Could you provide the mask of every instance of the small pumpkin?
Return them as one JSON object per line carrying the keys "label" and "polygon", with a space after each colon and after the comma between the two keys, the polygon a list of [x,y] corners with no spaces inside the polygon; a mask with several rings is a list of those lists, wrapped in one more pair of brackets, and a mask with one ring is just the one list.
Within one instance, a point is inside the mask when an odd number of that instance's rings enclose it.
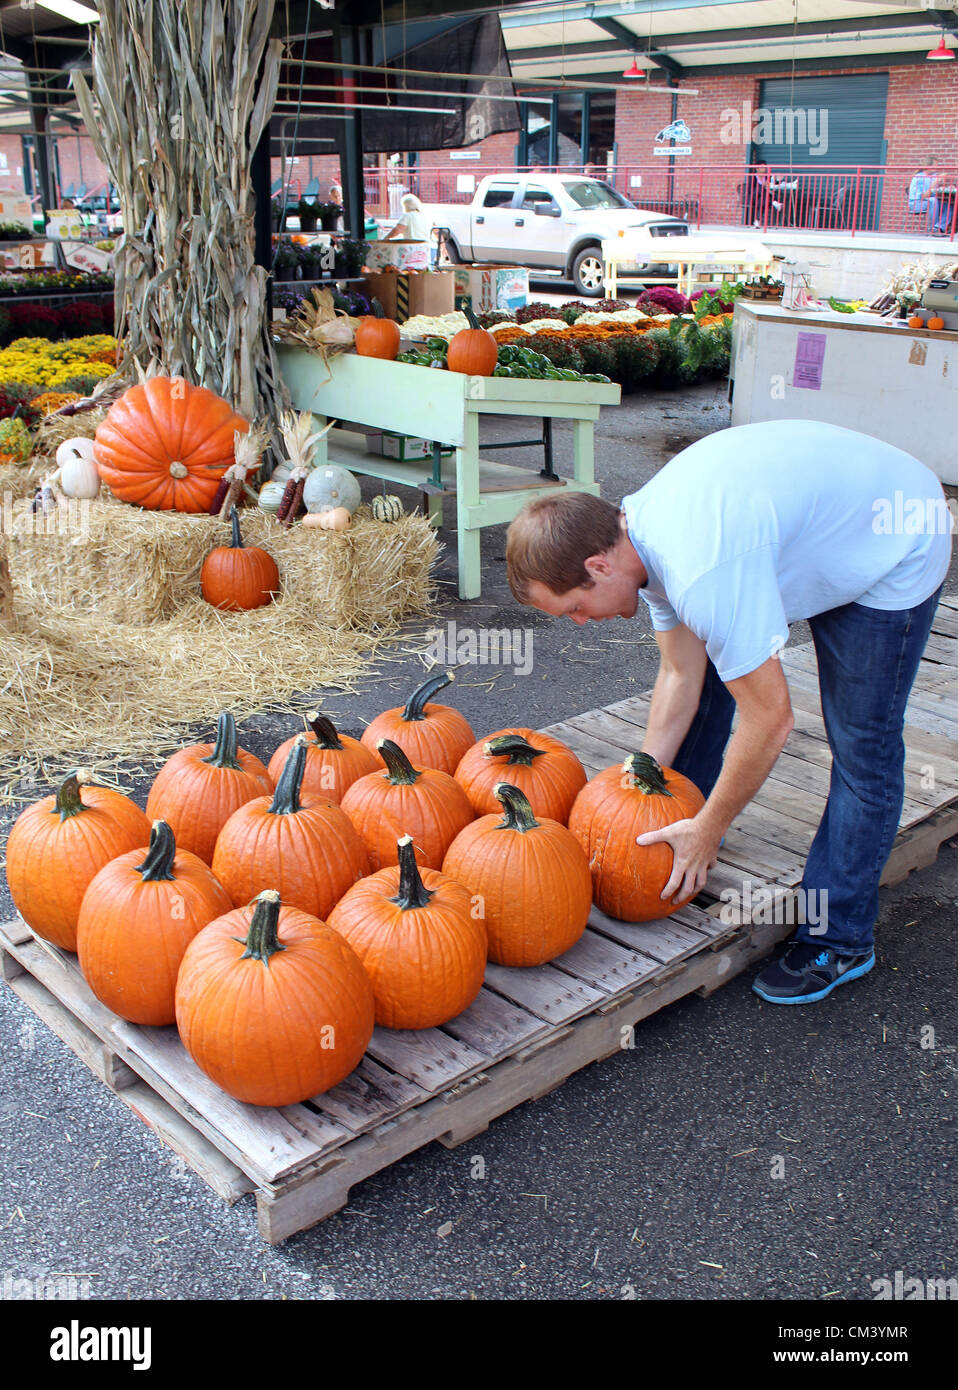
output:
{"label": "small pumpkin", "polygon": [[230,545],[215,548],[206,556],[201,570],[200,581],[203,598],[213,606],[223,611],[243,611],[255,609],[271,602],[280,587],[278,567],[273,557],[260,547],[244,545],[240,531],[238,514],[234,505],[230,512],[232,535]]}
{"label": "small pumpkin", "polygon": [[411,836],[405,835],[397,843],[398,863],[361,880],[346,893],[329,916],[329,926],[340,932],[359,957],[372,983],[378,1026],[400,1029],[427,1029],[446,1023],[472,1004],[482,987],[487,955],[487,934],[483,922],[473,914],[471,895],[462,884],[436,870],[418,868]]}
{"label": "small pumpkin", "polygon": [[686,777],[660,765],[647,753],[630,753],[622,764],[607,768],[589,781],[579,794],[569,818],[569,827],[588,856],[596,905],[611,917],[630,922],[651,920],[666,917],[686,902],[669,902],[660,896],[673,871],[673,851],[666,841],[642,847],[635,844],[636,836],[696,815],[705,802],[700,790]]}
{"label": "small pumpkin", "polygon": [[157,774],[147,799],[147,815],[151,821],[162,820],[169,824],[181,849],[195,854],[209,865],[212,861],[217,838],[225,823],[239,807],[254,798],[270,794],[273,783],[266,767],[254,754],[238,746],[235,720],[227,710],[219,715],[214,743],[185,746],[171,756]]}
{"label": "small pumpkin", "polygon": [[101,483],[92,439],[85,437],[77,437],[66,440],[59,445],[56,451],[56,461],[61,489],[68,498],[91,499],[98,497]]}
{"label": "small pumpkin", "polygon": [[481,376],[491,376],[498,362],[498,347],[495,337],[482,327],[469,304],[462,307],[470,326],[455,334],[449,344],[446,361],[449,371]]}
{"label": "small pumpkin", "polygon": [[907,326],[913,329],[923,329],[925,326],[925,321],[920,315],[911,315],[907,321]]}
{"label": "small pumpkin", "polygon": [[401,335],[398,323],[385,317],[381,304],[377,299],[373,299],[372,304],[373,313],[360,318],[355,331],[355,347],[358,355],[386,360],[395,360],[399,351]]}
{"label": "small pumpkin", "polygon": [[266,889],[254,902],[221,916],[202,929],[187,947],[177,980],[175,1002],[177,1028],[186,1049],[198,1067],[234,1100],[261,1106],[295,1105],[332,1088],[349,1075],[360,1061],[373,1033],[375,1008],[371,983],[358,957],[341,935],[315,916],[281,903],[278,892]]}
{"label": "small pumpkin", "polygon": [[933,316],[927,320],[927,328],[932,331],[942,331],[945,327],[945,320],[939,316]]}
{"label": "small pumpkin", "polygon": [[141,809],[121,792],[91,784],[93,773],[88,769],[78,769],[64,780],[57,792],[26,808],[13,825],[6,846],[7,881],[14,905],[28,926],[38,935],[67,951],[75,951],[77,924],[84,892],[102,867],[117,856],[148,845],[151,825]]}
{"label": "small pumpkin", "polygon": [[120,1017],[140,1025],[163,1026],[175,1023],[175,990],[178,970],[188,943],[209,922],[232,910],[232,901],[201,858],[177,847],[171,828],[160,819],[153,825],[147,852],[140,848],[116,857],[98,872],[83,896],[77,927],[77,952],[81,972],[97,998]]}
{"label": "small pumpkin", "polygon": [[454,774],[462,757],[475,741],[475,734],[465,717],[453,707],[430,703],[431,697],[455,679],[453,672],[448,671],[431,677],[414,691],[404,707],[395,707],[380,714],[371,722],[362,735],[363,744],[374,752],[380,739],[387,738],[395,742],[415,765]]}
{"label": "small pumpkin", "polygon": [[394,495],[384,494],[374,496],[372,503],[372,513],[375,520],[384,523],[394,523],[402,518],[404,511],[400,498]]}
{"label": "small pumpkin", "polygon": [[343,507],[351,514],[357,509],[361,501],[360,485],[354,475],[346,469],[336,464],[327,464],[314,467],[306,479],[303,494],[304,504],[310,513],[324,512]]}
{"label": "small pumpkin", "polygon": [[561,741],[549,735],[525,728],[511,728],[503,730],[475,744],[466,752],[455,770],[456,779],[463,787],[476,815],[490,814],[498,810],[495,786],[499,781],[517,786],[529,799],[534,813],[566,824],[575,799],[587,781],[587,775],[577,756]]}
{"label": "small pumpkin", "polygon": [[[306,747],[306,764],[301,786],[303,792],[317,794],[339,805],[348,787],[360,777],[379,770],[379,759],[357,739],[338,733],[334,724],[328,717],[314,711],[306,715],[312,732],[304,736]],[[267,768],[270,778],[276,785],[299,735],[294,735],[276,749]]]}
{"label": "small pumpkin", "polygon": [[325,511],[308,513],[302,520],[302,524],[306,526],[325,530],[342,531],[350,528],[352,519],[351,514],[344,506]]}
{"label": "small pumpkin", "polygon": [[461,882],[482,904],[489,941],[489,959],[515,968],[541,965],[563,954],[583,935],[592,904],[592,885],[587,857],[570,831],[553,819],[534,816],[528,800],[517,787],[500,782],[495,789],[496,801],[505,815],[489,814],[467,826],[450,846],[443,862],[443,873]]}
{"label": "small pumpkin", "polygon": [[285,492],[286,484],[285,479],[281,481],[276,481],[276,472],[274,472],[273,478],[262,486],[258,495],[258,505],[260,509],[273,515],[278,512]]}
{"label": "small pumpkin", "polygon": [[425,867],[438,869],[449,846],[458,834],[474,817],[464,792],[451,776],[431,768],[414,767],[398,745],[387,739],[381,739],[376,748],[385,765],[385,771],[372,773],[358,779],[345,792],[341,805],[365,844],[373,872],[397,862],[397,840],[406,832],[413,836],[417,861]]}

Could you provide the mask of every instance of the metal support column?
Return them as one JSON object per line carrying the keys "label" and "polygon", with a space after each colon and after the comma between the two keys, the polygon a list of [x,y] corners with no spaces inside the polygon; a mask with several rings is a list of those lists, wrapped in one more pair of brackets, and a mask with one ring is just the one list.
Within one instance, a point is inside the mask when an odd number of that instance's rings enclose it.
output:
{"label": "metal support column", "polygon": [[[343,95],[346,120],[336,123],[342,125],[341,167],[345,229],[351,238],[362,240],[365,234],[365,205],[361,111],[352,108],[355,101],[351,98],[350,87],[355,85],[355,79],[345,74],[342,79],[344,90]],[[360,41],[362,31],[346,26],[337,27],[335,39],[335,56],[337,61],[346,64],[370,63],[370,56],[362,56]]]}

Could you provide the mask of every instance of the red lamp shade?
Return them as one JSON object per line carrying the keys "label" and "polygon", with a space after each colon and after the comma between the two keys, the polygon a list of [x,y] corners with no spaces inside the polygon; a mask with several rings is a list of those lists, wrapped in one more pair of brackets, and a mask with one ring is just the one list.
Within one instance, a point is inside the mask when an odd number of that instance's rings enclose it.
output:
{"label": "red lamp shade", "polygon": [[646,72],[638,67],[635,56],[633,56],[631,67],[626,70],[622,73],[622,78],[629,78],[633,79],[646,77]]}
{"label": "red lamp shade", "polygon": [[955,60],[955,53],[946,46],[944,32],[942,32],[938,47],[929,51],[926,55],[926,60]]}

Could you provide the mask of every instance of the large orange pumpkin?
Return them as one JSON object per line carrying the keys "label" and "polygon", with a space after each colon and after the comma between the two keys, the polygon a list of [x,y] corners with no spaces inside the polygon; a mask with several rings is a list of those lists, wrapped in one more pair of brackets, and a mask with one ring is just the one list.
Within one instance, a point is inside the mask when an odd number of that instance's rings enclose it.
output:
{"label": "large orange pumpkin", "polygon": [[201,928],[233,908],[232,901],[200,857],[177,848],[172,831],[163,820],[154,823],[146,856],[141,848],[115,858],[98,872],[83,897],[77,929],[77,951],[80,969],[97,998],[120,1017],[137,1024],[159,1026],[175,1023],[174,997],[177,975],[186,947]]}
{"label": "large orange pumpkin", "polygon": [[[309,712],[306,717],[310,724],[311,734],[305,735],[307,761],[302,783],[302,791],[315,793],[339,805],[348,787],[360,777],[377,770],[381,765],[377,757],[358,740],[338,732],[329,718],[317,712]],[[267,771],[274,784],[278,781],[297,736],[293,736],[279,746],[270,760]]]}
{"label": "large orange pumpkin", "polygon": [[634,842],[639,835],[696,815],[705,802],[701,792],[689,779],[671,769],[661,767],[649,754],[631,753],[622,764],[605,769],[587,783],[576,800],[569,819],[569,827],[588,857],[596,905],[611,917],[625,921],[643,921],[666,917],[690,899],[672,903],[660,897],[673,871],[673,851],[667,842],[640,847]]}
{"label": "large orange pumpkin", "polygon": [[424,867],[438,869],[449,846],[458,833],[474,818],[467,797],[453,777],[435,769],[414,767],[398,745],[387,739],[381,739],[378,748],[387,770],[366,775],[352,784],[344,794],[341,805],[365,843],[373,871],[397,863],[397,841],[404,833],[412,835],[417,861]]}
{"label": "large orange pumpkin", "polygon": [[234,462],[234,431],[247,432],[249,423],[234,411],[229,403],[208,389],[189,384],[182,378],[155,377],[128,389],[110,409],[95,434],[95,451],[99,474],[117,498],[151,509],[208,513],[223,474]]}
{"label": "large orange pumpkin", "polygon": [[152,820],[164,820],[170,825],[180,849],[190,851],[211,865],[218,835],[226,822],[239,807],[252,799],[271,793],[273,784],[266,767],[256,756],[238,746],[235,721],[228,711],[219,716],[215,742],[185,747],[171,756],[157,774],[147,800],[147,816]]}
{"label": "large orange pumpkin", "polygon": [[374,1028],[374,1004],[371,983],[356,954],[339,933],[320,920],[293,907],[281,906],[278,892],[267,890],[252,904],[236,909],[208,924],[188,946],[179,973],[176,990],[176,1021],[183,1044],[199,1068],[234,1099],[259,1106],[291,1106],[332,1088],[353,1071],[369,1043]]}
{"label": "large orange pumpkin", "polygon": [[475,741],[474,731],[461,713],[453,707],[428,703],[432,696],[454,680],[454,673],[450,671],[432,676],[414,691],[404,707],[396,707],[383,712],[372,721],[362,735],[362,743],[377,755],[377,761],[382,762],[375,750],[380,739],[388,739],[398,745],[414,765],[438,770],[453,775],[464,754]]}
{"label": "large orange pumpkin", "polygon": [[300,793],[307,752],[304,736],[299,735],[272,796],[257,797],[241,806],[229,819],[218,836],[212,862],[213,871],[238,907],[266,888],[277,887],[286,903],[325,920],[335,904],[353,883],[370,873],[370,863],[363,842],[344,810],[325,798]]}
{"label": "large orange pumpkin", "polygon": [[482,985],[487,957],[487,934],[483,922],[473,914],[471,896],[464,886],[437,870],[418,869],[411,836],[404,836],[397,843],[398,865],[387,867],[353,885],[329,916],[329,925],[339,931],[355,950],[372,982],[378,1026],[401,1029],[424,1029],[438,1026],[457,1016],[474,1001]]}
{"label": "large orange pumpkin", "polygon": [[471,307],[467,304],[463,310],[470,326],[456,333],[450,341],[447,353],[447,366],[450,371],[481,376],[491,376],[498,362],[498,346],[495,336],[481,327]]}
{"label": "large orange pumpkin", "polygon": [[372,302],[373,313],[360,318],[355,331],[355,347],[357,355],[395,361],[400,347],[401,333],[398,323],[385,317],[381,304],[376,298]]}
{"label": "large orange pumpkin", "polygon": [[566,824],[575,799],[588,780],[585,771],[576,755],[561,741],[549,735],[525,728],[504,729],[475,744],[463,757],[455,771],[456,780],[462,785],[477,815],[493,814],[499,809],[493,789],[501,781],[517,786],[530,801],[534,814]]}
{"label": "large orange pumpkin", "polygon": [[35,933],[67,951],[75,951],[77,923],[83,897],[88,885],[106,863],[130,850],[148,845],[151,823],[131,799],[111,789],[93,785],[90,769],[79,769],[64,781],[56,793],[25,809],[16,820],[6,844],[7,880],[15,908]]}
{"label": "large orange pumpkin", "polygon": [[500,783],[494,792],[506,816],[486,815],[465,828],[453,842],[443,861],[443,873],[461,882],[481,903],[489,941],[489,959],[515,968],[540,965],[566,952],[582,935],[593,903],[587,858],[568,829],[553,819],[534,817],[529,801],[517,787]]}
{"label": "large orange pumpkin", "polygon": [[280,588],[278,567],[274,558],[259,546],[245,546],[240,530],[238,514],[234,505],[230,513],[232,532],[230,545],[216,547],[208,553],[201,568],[200,583],[204,599],[213,606],[223,611],[242,611],[256,609],[271,602]]}

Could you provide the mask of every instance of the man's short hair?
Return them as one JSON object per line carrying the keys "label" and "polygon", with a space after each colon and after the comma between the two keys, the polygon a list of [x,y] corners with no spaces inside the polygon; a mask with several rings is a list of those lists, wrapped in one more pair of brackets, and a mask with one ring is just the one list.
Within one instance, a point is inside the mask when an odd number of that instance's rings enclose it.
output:
{"label": "man's short hair", "polygon": [[537,581],[558,596],[578,587],[592,587],[594,583],[585,567],[585,559],[611,550],[620,540],[620,510],[612,504],[583,491],[534,499],[509,525],[506,550],[508,578],[513,596],[521,603],[528,603],[529,584]]}

